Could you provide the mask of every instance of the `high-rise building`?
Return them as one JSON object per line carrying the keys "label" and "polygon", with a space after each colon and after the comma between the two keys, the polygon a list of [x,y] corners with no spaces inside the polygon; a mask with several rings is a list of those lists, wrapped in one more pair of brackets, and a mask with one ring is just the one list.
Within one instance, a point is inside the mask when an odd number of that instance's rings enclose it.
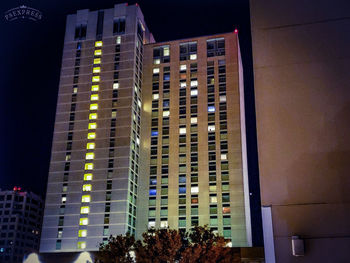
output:
{"label": "high-rise building", "polygon": [[13,190],[3,191],[0,190],[0,224],[1,228],[0,233],[0,262],[6,262],[13,263],[22,262],[25,255],[39,251],[39,246],[43,213],[43,201],[41,197],[31,192],[24,191],[19,187],[14,187]]}
{"label": "high-rise building", "polygon": [[231,33],[159,43],[155,42],[145,23],[139,5],[116,4],[114,8],[96,11],[80,10],[76,14],[68,16],[67,21],[50,169],[40,251],[44,253],[92,251],[98,250],[98,245],[110,236],[130,232],[138,237],[149,227],[166,227],[189,230],[194,225],[208,225],[232,241],[233,246],[252,246],[245,134],[243,75],[237,33]]}

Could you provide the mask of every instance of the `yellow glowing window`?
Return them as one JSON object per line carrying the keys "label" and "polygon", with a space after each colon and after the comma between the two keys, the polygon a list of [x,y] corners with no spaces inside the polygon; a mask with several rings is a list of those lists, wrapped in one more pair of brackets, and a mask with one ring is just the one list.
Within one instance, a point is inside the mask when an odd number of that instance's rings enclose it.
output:
{"label": "yellow glowing window", "polygon": [[170,111],[163,111],[163,117],[168,117],[170,115]]}
{"label": "yellow glowing window", "polygon": [[78,90],[79,89],[75,87],[74,89],[73,87],[73,93],[76,94]]}
{"label": "yellow glowing window", "polygon": [[94,153],[86,153],[86,155],[85,159],[88,160],[93,160],[94,158]]}
{"label": "yellow glowing window", "polygon": [[138,101],[138,106],[141,107],[142,105],[141,101],[139,99]]}
{"label": "yellow glowing window", "polygon": [[95,43],[95,47],[102,47],[103,46],[103,42],[101,41],[96,41]]}
{"label": "yellow glowing window", "polygon": [[159,98],[159,94],[153,94],[153,100],[158,100]]}
{"label": "yellow glowing window", "polygon": [[221,154],[221,160],[227,160],[227,154]]}
{"label": "yellow glowing window", "polygon": [[83,187],[83,191],[91,191],[92,189],[92,185],[90,184],[84,184]]}
{"label": "yellow glowing window", "polygon": [[80,218],[80,225],[88,225],[88,220],[89,222],[88,218]]}
{"label": "yellow glowing window", "polygon": [[82,202],[90,202],[91,200],[91,199],[90,195],[83,195],[82,198]]}
{"label": "yellow glowing window", "polygon": [[197,59],[197,55],[195,54],[191,54],[190,56],[190,60],[196,60]]}
{"label": "yellow glowing window", "polygon": [[102,50],[101,49],[97,49],[96,51],[95,49],[94,55],[96,56],[100,56],[102,54]]}
{"label": "yellow glowing window", "polygon": [[94,149],[95,149],[95,143],[87,143],[87,144],[86,148],[91,150]]}
{"label": "yellow glowing window", "polygon": [[96,137],[96,133],[92,132],[94,133],[88,133],[88,134],[87,138],[90,139],[95,139]]}
{"label": "yellow glowing window", "polygon": [[77,244],[77,248],[80,249],[85,249],[86,247],[86,242],[84,241],[79,241]]}
{"label": "yellow glowing window", "polygon": [[89,129],[96,129],[97,128],[97,124],[95,123],[89,123],[88,128]]}
{"label": "yellow glowing window", "polygon": [[191,120],[191,124],[196,124],[197,122],[197,117],[192,117]]}
{"label": "yellow glowing window", "polygon": [[113,83],[113,89],[118,89],[119,87],[119,83]]}
{"label": "yellow glowing window", "polygon": [[154,59],[154,64],[160,64],[160,59]]}
{"label": "yellow glowing window", "polygon": [[153,68],[153,73],[156,74],[160,72],[160,69],[158,68]]}
{"label": "yellow glowing window", "polygon": [[93,179],[93,174],[89,173],[85,174],[84,175],[84,179],[85,181],[89,181]]}
{"label": "yellow glowing window", "polygon": [[84,167],[85,167],[85,170],[93,170],[94,166],[93,163],[86,163]]}
{"label": "yellow glowing window", "polygon": [[179,133],[182,134],[186,134],[186,128],[179,128]]}
{"label": "yellow glowing window", "polygon": [[95,58],[93,62],[95,64],[101,64],[101,58]]}
{"label": "yellow glowing window", "polygon": [[181,71],[185,71],[187,67],[186,65],[180,65],[180,69]]}
{"label": "yellow glowing window", "polygon": [[92,85],[91,90],[92,91],[99,91],[99,85]]}
{"label": "yellow glowing window", "polygon": [[91,96],[91,100],[94,101],[99,99],[99,98],[98,94],[92,94]]}
{"label": "yellow glowing window", "polygon": [[121,44],[121,36],[118,36],[116,39],[116,44]]}
{"label": "yellow glowing window", "polygon": [[96,120],[98,115],[96,114],[98,113],[93,113],[89,114],[89,119],[92,120]]}
{"label": "yellow glowing window", "polygon": [[80,237],[86,237],[87,235],[87,230],[79,230],[78,235]]}
{"label": "yellow glowing window", "polygon": [[99,82],[100,80],[100,76],[93,76],[92,78],[92,82]]}
{"label": "yellow glowing window", "polygon": [[163,55],[165,56],[169,56],[170,55],[169,48],[168,46],[167,46],[163,48]]}
{"label": "yellow glowing window", "polygon": [[83,214],[87,214],[91,211],[90,210],[89,206],[85,206],[81,207],[80,213]]}
{"label": "yellow glowing window", "polygon": [[100,73],[101,70],[100,67],[94,67],[93,69],[93,73]]}
{"label": "yellow glowing window", "polygon": [[97,110],[98,108],[98,104],[91,104],[90,106],[90,110]]}

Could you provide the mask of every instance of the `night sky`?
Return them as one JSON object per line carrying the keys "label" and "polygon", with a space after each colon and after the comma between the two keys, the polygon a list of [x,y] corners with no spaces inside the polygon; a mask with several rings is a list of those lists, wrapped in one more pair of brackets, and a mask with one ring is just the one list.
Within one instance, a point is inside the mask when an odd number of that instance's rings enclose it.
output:
{"label": "night sky", "polygon": [[[1,1],[0,7],[1,13],[0,23],[1,41],[1,62],[0,129],[1,135],[0,154],[0,186],[1,190],[12,189],[15,185],[45,196],[50,157],[56,106],[64,36],[66,15],[74,13],[79,9],[87,9],[94,10],[113,7],[117,3],[125,3],[126,1],[101,0],[97,1],[86,0],[82,1],[75,0],[47,1],[40,0],[26,1],[10,0],[12,1]],[[258,175],[253,84],[250,31],[249,0],[214,0],[210,1],[204,0],[168,0],[146,0],[142,1],[128,1],[129,4],[139,3],[147,24],[157,41],[163,41],[228,32],[238,28],[244,69],[246,104],[246,112],[250,184],[252,195],[253,210],[259,210]],[[10,22],[5,20],[4,13],[9,9],[14,8],[23,5],[40,10],[44,14],[40,21],[18,20]],[[260,224],[253,222],[253,231]],[[255,239],[258,245],[261,239]]]}

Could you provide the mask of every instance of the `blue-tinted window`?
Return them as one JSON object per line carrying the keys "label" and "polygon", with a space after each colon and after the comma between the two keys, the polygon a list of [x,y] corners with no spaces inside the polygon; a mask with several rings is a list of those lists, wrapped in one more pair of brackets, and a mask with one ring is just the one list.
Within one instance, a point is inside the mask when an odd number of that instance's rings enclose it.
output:
{"label": "blue-tinted window", "polygon": [[150,185],[156,185],[157,183],[157,179],[155,178],[151,178],[150,181]]}
{"label": "blue-tinted window", "polygon": [[208,112],[215,112],[215,106],[208,106]]}
{"label": "blue-tinted window", "polygon": [[185,193],[186,193],[186,187],[185,186],[181,186],[180,188],[179,186],[179,192],[180,194]]}
{"label": "blue-tinted window", "polygon": [[151,134],[151,136],[158,136],[158,131],[152,131]]}
{"label": "blue-tinted window", "polygon": [[166,74],[164,74],[164,78],[162,78],[166,81],[170,80],[170,74],[168,73]]}
{"label": "blue-tinted window", "polygon": [[179,183],[186,183],[186,176],[179,176]]}
{"label": "blue-tinted window", "polygon": [[150,189],[149,192],[150,197],[151,196],[155,196],[156,194],[156,189]]}

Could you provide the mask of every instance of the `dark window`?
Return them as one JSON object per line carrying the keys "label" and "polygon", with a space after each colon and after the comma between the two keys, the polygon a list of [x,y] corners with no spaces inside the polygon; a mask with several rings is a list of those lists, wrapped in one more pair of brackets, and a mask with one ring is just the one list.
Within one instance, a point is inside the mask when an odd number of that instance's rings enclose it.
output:
{"label": "dark window", "polygon": [[114,19],[113,30],[113,34],[124,34],[125,32],[125,18],[116,18]]}
{"label": "dark window", "polygon": [[79,40],[86,39],[86,32],[87,26],[86,24],[82,24],[77,26],[76,25],[75,32],[75,40]]}
{"label": "dark window", "polygon": [[[188,42],[186,43],[181,43],[180,46],[180,61],[187,60],[189,60],[191,57],[191,55],[196,55],[197,51],[197,42]],[[191,58],[194,59],[196,59],[196,56],[195,56]]]}
{"label": "dark window", "polygon": [[216,38],[218,39],[213,39],[207,40],[207,57],[209,57],[220,56],[225,55],[225,39],[223,38]]}

